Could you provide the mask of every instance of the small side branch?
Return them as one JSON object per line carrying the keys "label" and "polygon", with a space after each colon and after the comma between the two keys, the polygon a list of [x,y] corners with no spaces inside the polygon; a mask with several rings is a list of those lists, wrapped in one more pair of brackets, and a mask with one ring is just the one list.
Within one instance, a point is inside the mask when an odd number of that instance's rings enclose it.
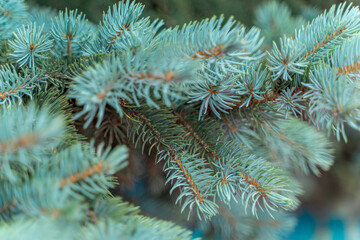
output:
{"label": "small side branch", "polygon": [[22,84],[19,86],[15,88],[4,92],[0,92],[0,98],[1,100],[5,100],[8,96],[20,90],[28,85],[28,82],[27,82],[23,84]]}
{"label": "small side branch", "polygon": [[191,56],[194,58],[208,59],[208,58],[221,56],[224,52],[223,50],[224,44],[222,44],[208,50],[203,51],[199,51],[195,54]]}
{"label": "small side branch", "polygon": [[324,47],[326,45],[336,37],[340,35],[342,32],[346,30],[346,27],[344,27],[339,30],[337,30],[332,34],[327,36],[323,42],[316,44],[318,45],[313,46],[313,48],[307,52],[303,58],[307,58],[308,56],[313,54],[319,50],[319,48]]}
{"label": "small side branch", "polygon": [[351,65],[348,65],[344,67],[339,69],[337,73],[337,75],[343,75],[356,72],[360,69],[360,61]]}
{"label": "small side branch", "polygon": [[98,173],[102,172],[102,171],[107,169],[109,167],[103,162],[99,162],[86,169],[82,172],[76,173],[68,177],[62,179],[60,184],[60,188],[66,187],[65,186],[69,183],[76,183],[80,181],[84,180],[89,177]]}

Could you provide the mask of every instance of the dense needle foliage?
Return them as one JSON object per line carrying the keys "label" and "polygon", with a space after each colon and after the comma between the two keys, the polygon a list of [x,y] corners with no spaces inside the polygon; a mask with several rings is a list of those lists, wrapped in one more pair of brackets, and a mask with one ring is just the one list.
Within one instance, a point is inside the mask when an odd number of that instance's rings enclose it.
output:
{"label": "dense needle foliage", "polygon": [[[205,225],[210,225],[225,239],[275,239],[295,224],[290,212],[297,208],[302,190],[296,178],[298,172],[318,175],[332,165],[332,147],[325,134],[334,134],[337,138],[346,140],[345,123],[358,130],[360,101],[358,78],[359,56],[360,9],[349,4],[334,6],[310,22],[302,18],[291,17],[286,6],[273,1],[257,9],[257,24],[263,31],[256,27],[248,29],[234,19],[221,16],[166,29],[163,21],[141,16],[145,6],[134,1],[124,0],[110,7],[98,25],[88,22],[84,14],[76,10],[61,11],[57,14],[48,9],[35,8],[29,11],[23,0],[3,0],[0,4],[0,63],[0,183],[2,187],[0,198],[0,239],[191,239],[190,232],[172,223],[141,216],[137,208],[112,195],[110,191],[118,182],[114,174],[126,168],[128,155],[127,145],[147,154],[155,153],[157,162],[162,165],[170,190],[183,213]],[[279,32],[271,31],[269,20],[279,24]],[[274,40],[272,48],[265,52],[263,35],[267,44]],[[277,228],[268,230],[266,222],[276,223]],[[91,128],[89,140],[81,134]],[[288,19],[287,25],[281,25],[281,19]]]}

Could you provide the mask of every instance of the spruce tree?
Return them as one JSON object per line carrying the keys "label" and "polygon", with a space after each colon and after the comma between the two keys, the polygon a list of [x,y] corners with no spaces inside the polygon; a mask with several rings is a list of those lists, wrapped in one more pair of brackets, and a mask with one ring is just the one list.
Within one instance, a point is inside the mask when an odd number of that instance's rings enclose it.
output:
{"label": "spruce tree", "polygon": [[[170,190],[183,214],[205,226],[211,226],[225,239],[277,239],[295,224],[291,212],[299,206],[299,197],[303,190],[297,180],[298,172],[319,175],[333,164],[333,147],[327,137],[331,134],[346,141],[345,124],[358,129],[360,96],[358,83],[360,15],[358,7],[345,3],[332,7],[311,21],[291,17],[283,5],[273,2],[258,10],[258,26],[262,27],[268,42],[275,40],[269,50],[264,51],[264,37],[258,27],[247,28],[232,18],[220,16],[169,28],[164,27],[164,21],[142,16],[144,5],[128,0],[122,1],[110,7],[98,25],[88,22],[84,14],[76,10],[55,11],[41,8],[29,9],[22,0],[2,0],[0,4],[0,104],[0,188],[0,239],[191,239],[191,232],[173,223],[143,216],[138,208],[111,193],[117,183],[122,184],[114,176],[118,171],[127,170],[129,147],[146,154],[155,154],[157,163],[162,164]],[[273,10],[278,8],[288,22],[279,32],[288,34],[277,40],[278,32],[266,31],[268,19],[280,22]]]}

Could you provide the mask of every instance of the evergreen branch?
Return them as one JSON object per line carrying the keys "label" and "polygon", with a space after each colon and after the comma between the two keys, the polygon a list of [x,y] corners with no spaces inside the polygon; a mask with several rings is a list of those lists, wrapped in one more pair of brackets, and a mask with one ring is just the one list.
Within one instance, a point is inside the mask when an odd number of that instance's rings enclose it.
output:
{"label": "evergreen branch", "polygon": [[288,116],[288,113],[291,111],[295,117],[302,114],[301,111],[305,110],[305,100],[303,96],[301,91],[296,92],[295,88],[291,88],[293,89],[287,89],[286,91],[282,91],[281,96],[275,100],[277,100],[278,109],[279,111],[283,109],[285,110],[285,118],[289,117]]}
{"label": "evergreen branch", "polygon": [[[189,210],[188,219],[195,206],[197,206],[196,213],[199,219],[202,220],[202,218],[207,219],[217,214],[217,209],[218,207],[214,199],[209,199],[214,197],[212,190],[212,184],[213,174],[211,169],[205,168],[206,164],[203,160],[185,153],[181,154],[177,154],[171,157],[172,161],[168,161],[165,171],[168,172],[167,178],[167,182],[173,182],[173,185],[170,191],[171,194],[175,188],[181,187],[181,191],[176,201],[181,203],[184,197],[181,210],[182,212],[189,205]],[[168,154],[166,152],[164,153],[160,153],[159,159],[165,158],[164,154]],[[171,149],[169,155],[175,154]]]}
{"label": "evergreen branch", "polygon": [[192,179],[191,175],[189,175],[189,173],[184,166],[182,162],[179,158],[175,158],[174,161],[176,161],[178,166],[182,172],[183,175],[187,181],[191,189],[194,191],[196,199],[200,202],[198,203],[202,203],[204,202],[204,198],[200,191],[198,189],[198,187],[197,187]]}
{"label": "evergreen branch", "polygon": [[338,72],[337,73],[338,75],[343,74],[343,75],[347,74],[354,73],[358,72],[358,69],[360,69],[360,62],[359,62],[349,65],[342,67],[344,68],[339,68]]}
{"label": "evergreen branch", "polygon": [[[186,145],[184,145],[181,136],[185,135],[183,129],[176,125],[176,120],[172,114],[166,112],[153,110],[150,112],[145,109],[141,109],[137,108],[129,112],[131,117],[142,123],[129,131],[134,142],[134,134],[138,134],[137,139],[141,139],[151,145],[150,151],[155,144],[158,149],[158,161],[164,160],[167,174],[167,182],[174,182],[170,192],[171,194],[175,188],[181,187],[181,191],[176,202],[181,202],[184,197],[182,212],[188,205],[190,209],[189,216],[196,205],[196,212],[199,218],[208,218],[216,214],[217,210],[217,206],[214,201],[209,199],[212,195],[212,170],[210,170],[204,160],[186,151]],[[168,129],[172,129],[170,135]],[[179,133],[174,135],[175,131]],[[139,143],[136,140],[135,144]],[[158,120],[163,119],[162,122]]]}
{"label": "evergreen branch", "polygon": [[[175,116],[178,118],[178,122],[185,127],[188,132],[195,138],[200,145],[206,152],[210,152],[212,154],[217,154],[211,150],[211,148],[207,142],[199,136],[199,135],[187,121],[182,117],[180,113],[175,112]],[[186,137],[189,134],[185,134]],[[213,128],[212,130],[214,130]]]}
{"label": "evergreen branch", "polygon": [[129,28],[130,24],[126,25],[126,27],[123,23],[118,31],[117,30],[115,35],[113,35],[113,37],[109,39],[112,45],[113,43],[114,42],[116,38],[120,38],[123,32],[128,31],[129,31]]}
{"label": "evergreen branch", "polygon": [[[188,81],[194,73],[195,67],[191,62],[184,62],[175,57],[171,56],[169,52],[161,57],[157,55],[150,55],[144,50],[139,50],[135,56],[129,51],[118,57],[113,56],[102,63],[97,64],[93,67],[89,67],[85,72],[75,78],[69,93],[69,97],[76,98],[79,104],[84,106],[82,111],[75,116],[75,119],[85,114],[87,121],[84,127],[87,127],[97,114],[98,119],[97,126],[99,126],[103,118],[105,107],[108,105],[115,109],[118,114],[122,117],[124,113],[119,99],[139,105],[141,100],[145,100],[147,105],[154,107],[159,107],[155,100],[160,98],[167,106],[173,102],[183,98],[182,93],[183,88],[182,82]],[[101,78],[99,74],[101,71]]]}
{"label": "evergreen branch", "polygon": [[139,48],[149,49],[157,45],[159,40],[156,36],[163,25],[163,21],[156,20],[151,23],[148,17],[139,19],[144,7],[142,4],[133,2],[126,0],[112,6],[112,10],[110,7],[107,13],[103,15],[103,19],[99,28],[99,38],[92,43],[88,52],[103,52],[116,50],[121,52],[131,50],[134,56]]}
{"label": "evergreen branch", "polygon": [[242,176],[243,179],[250,185],[254,187],[257,192],[259,192],[259,193],[262,197],[266,198],[270,191],[261,186],[261,184],[254,178],[253,178],[246,173],[241,170],[238,170],[238,171]]}
{"label": "evergreen branch", "polygon": [[356,88],[351,80],[347,75],[337,75],[338,70],[325,65],[320,65],[310,76],[311,83],[305,85],[311,90],[304,96],[310,99],[311,103],[309,110],[310,115],[314,122],[318,124],[321,127],[326,128],[330,131],[333,130],[336,134],[338,141],[340,138],[340,133],[346,142],[347,139],[344,128],[344,123],[346,122],[357,130],[359,128],[358,123],[358,101],[353,99],[358,99],[359,95],[356,90]]}
{"label": "evergreen branch", "polygon": [[31,68],[35,68],[35,63],[41,59],[45,59],[47,58],[46,54],[49,53],[52,46],[52,40],[49,39],[49,35],[43,34],[43,25],[39,27],[35,24],[31,24],[27,26],[17,30],[17,33],[14,33],[14,40],[9,41],[9,45],[12,49],[13,53],[9,54],[16,60],[20,67],[27,65]]}
{"label": "evergreen branch", "polygon": [[[72,198],[72,205],[66,205],[67,200],[59,199],[55,198],[56,194],[50,195],[44,195],[45,192],[33,192],[30,194],[37,194],[44,197],[53,204],[56,199],[58,205],[63,204],[59,209],[51,209],[49,204],[43,210],[38,209],[38,205],[31,207],[32,214],[39,213],[31,218],[19,218],[6,224],[2,224],[0,230],[0,236],[10,240],[25,240],[29,238],[44,239],[72,240],[79,239],[100,239],[106,237],[106,239],[118,239],[124,237],[131,239],[147,239],[150,237],[160,239],[169,239],[176,240],[191,239],[190,232],[170,222],[139,216],[137,209],[129,204],[118,199],[98,201],[94,211],[99,214],[96,222],[83,224],[87,217],[84,213],[91,210],[89,206],[79,204],[79,201],[74,202]],[[47,187],[43,189],[49,190]],[[109,210],[113,210],[110,214]],[[21,233],[17,230],[21,229]],[[42,232],[41,236],[38,232]]]}
{"label": "evergreen branch", "polygon": [[[194,55],[191,57],[196,58],[208,58],[221,56],[221,55],[226,53],[222,51],[222,50],[224,46],[222,43],[221,45],[214,47],[208,50],[200,51],[199,51]],[[246,49],[242,50],[245,52],[246,52]]]}
{"label": "evergreen branch", "polygon": [[108,194],[107,188],[111,187],[113,183],[108,176],[112,175],[126,166],[127,150],[124,146],[116,147],[110,154],[110,149],[108,148],[103,151],[103,146],[99,147],[95,155],[94,149],[86,145],[77,144],[60,152],[56,158],[59,163],[57,166],[50,171],[56,176],[56,172],[60,172],[61,181],[59,183],[59,188],[64,188],[68,187],[73,190],[75,195],[83,195],[89,198],[93,198],[100,194]]}
{"label": "evergreen branch", "polygon": [[[333,163],[333,158],[331,154],[333,151],[330,144],[323,134],[317,131],[307,124],[296,119],[291,118],[290,121],[285,121],[279,125],[279,132],[272,134],[277,136],[281,142],[280,142],[273,137],[268,140],[268,144],[271,151],[275,152],[274,157],[277,159],[282,158],[282,162],[292,161],[289,165],[297,167],[307,174],[308,174],[310,169],[315,175],[320,176],[320,170],[327,171]],[[286,146],[286,152],[284,147],[281,149],[275,146],[276,144],[281,144],[282,146]],[[297,136],[297,132],[301,130],[302,134],[301,138]],[[311,144],[307,144],[307,138],[313,140]]]}
{"label": "evergreen branch", "polygon": [[[232,119],[230,123],[233,130],[229,134],[231,141],[238,141],[243,142],[251,147],[251,152],[257,156],[260,156],[282,166],[286,169],[291,169],[300,170],[308,174],[311,172],[318,176],[320,175],[320,170],[327,171],[334,161],[331,155],[332,151],[331,145],[322,133],[317,131],[311,126],[299,120],[289,117],[285,121],[282,117],[277,119],[272,119],[268,122],[264,121],[252,129],[254,130],[249,129],[253,123],[245,121],[239,121]],[[313,141],[307,139],[317,139]],[[309,140],[312,144],[307,144]],[[297,134],[301,131],[301,135]],[[244,130],[240,128],[245,128]]]}
{"label": "evergreen branch", "polygon": [[63,132],[63,120],[61,116],[51,116],[48,109],[44,108],[40,112],[33,103],[29,107],[16,106],[12,107],[10,111],[1,107],[0,114],[0,119],[1,123],[0,130],[0,159],[2,163],[2,175],[6,180],[14,182],[28,175],[27,171],[33,171],[35,163],[49,160],[47,157],[58,145]]}
{"label": "evergreen branch", "polygon": [[[57,181],[53,179],[43,179],[40,175],[33,178],[30,178],[25,182],[17,184],[15,189],[12,187],[12,183],[8,182],[2,182],[3,193],[8,197],[8,202],[2,204],[7,204],[3,208],[7,208],[7,211],[11,211],[11,213],[2,213],[2,218],[5,218],[7,222],[11,222],[16,216],[20,214],[29,218],[44,217],[49,216],[55,219],[72,220],[81,214],[84,208],[77,199],[72,203],[70,197],[70,191],[66,190],[63,191],[56,187]],[[75,208],[73,212],[69,214],[70,208]]]}
{"label": "evergreen branch", "polygon": [[94,221],[95,225],[99,220],[105,220],[110,218],[120,222],[126,221],[129,216],[134,216],[139,215],[140,211],[139,207],[134,206],[120,198],[121,197],[107,197],[103,198],[96,199],[96,200],[89,210],[89,214]]}
{"label": "evergreen branch", "polygon": [[175,28],[169,31],[164,32],[164,37],[167,42],[179,50],[182,55],[189,56],[193,58],[199,58],[204,60],[209,63],[213,63],[216,62],[220,66],[225,67],[230,71],[235,69],[233,65],[241,65],[247,61],[257,60],[261,59],[263,55],[259,52],[259,48],[263,40],[260,37],[259,30],[255,28],[251,28],[246,34],[245,27],[238,23],[237,23],[231,18],[223,24],[224,20],[223,16],[218,18],[214,17],[210,19],[206,19],[200,22],[192,22],[183,26],[181,29]]}
{"label": "evergreen branch", "polygon": [[24,95],[31,97],[33,89],[35,86],[34,81],[41,79],[36,76],[34,76],[25,70],[24,72],[24,76],[20,75],[13,66],[10,65],[0,66],[0,104],[4,104],[8,106],[17,101],[21,103],[24,100],[22,99]]}
{"label": "evergreen branch", "polygon": [[301,44],[291,38],[285,38],[280,39],[280,49],[274,41],[272,51],[268,53],[268,68],[273,74],[272,76],[274,80],[278,79],[280,77],[285,80],[292,80],[291,74],[304,74],[307,64],[304,58],[301,58],[302,54],[303,54],[304,50]]}
{"label": "evergreen branch", "polygon": [[296,182],[292,182],[282,171],[263,159],[247,154],[247,150],[243,147],[240,148],[233,143],[226,143],[219,149],[218,154],[224,158],[219,164],[224,168],[227,168],[227,175],[232,178],[234,176],[239,179],[236,182],[238,188],[238,192],[245,206],[245,210],[250,206],[253,215],[257,216],[258,209],[265,210],[271,215],[270,211],[276,211],[276,208],[281,208],[287,210],[296,208],[298,204],[298,200],[296,196],[300,193],[299,186],[297,186]]}
{"label": "evergreen branch", "polygon": [[[83,214],[85,206],[81,206],[81,201],[69,198],[71,193],[69,190],[63,190],[56,187],[57,183],[56,179],[51,180],[47,179],[45,180],[40,177],[29,180],[14,191],[14,194],[17,210],[21,213],[28,217],[34,217],[49,216],[55,219],[61,219],[70,221],[74,220]],[[73,212],[69,212],[70,208]],[[75,201],[72,204],[71,201]]]}
{"label": "evergreen branch", "polygon": [[105,164],[103,163],[105,162],[99,162],[87,168],[87,169],[80,173],[77,173],[73,174],[70,176],[62,179],[60,185],[61,188],[66,186],[69,183],[73,184],[79,182],[79,181],[83,181],[87,178],[93,175],[95,175],[103,171],[107,172],[106,171],[111,167],[109,165]]}
{"label": "evergreen branch", "polygon": [[[354,36],[355,33],[359,31],[360,27],[360,22],[358,18],[360,15],[359,9],[357,7],[353,7],[351,3],[349,4],[343,3],[336,6],[332,6],[328,12],[325,11],[324,13],[314,20],[307,26],[302,28],[300,31],[296,32],[295,39],[300,42],[304,44],[306,51],[304,58],[314,60],[323,53],[319,53],[320,48],[321,49],[331,48],[339,44],[340,41],[336,41],[340,36],[349,37]],[[313,32],[313,38],[306,37]]]}
{"label": "evergreen branch", "polygon": [[65,11],[60,11],[58,16],[53,19],[51,30],[51,34],[54,39],[55,49],[56,49],[53,53],[54,55],[65,56],[77,56],[81,55],[82,46],[86,45],[90,40],[91,34],[88,33],[92,31],[91,25],[88,24],[84,14],[80,13],[76,10],[72,10],[70,11],[66,9]]}
{"label": "evergreen branch", "polygon": [[261,66],[247,65],[244,70],[243,69],[244,74],[240,75],[240,79],[237,83],[237,89],[236,93],[241,96],[245,96],[248,98],[239,106],[241,107],[245,106],[248,107],[252,99],[255,99],[259,101],[263,100],[262,96],[265,92],[265,88],[267,83],[267,72],[263,70],[261,70]]}
{"label": "evergreen branch", "polygon": [[276,79],[281,76],[286,80],[291,80],[293,77],[289,74],[294,74],[303,75],[305,67],[310,63],[315,64],[328,55],[328,53],[341,46],[347,38],[355,37],[360,28],[360,12],[358,7],[354,7],[350,4],[343,3],[336,6],[332,6],[329,11],[324,13],[315,19],[309,24],[296,31],[294,39],[286,37],[280,41],[280,51],[275,43],[274,47],[268,58],[269,64],[269,68],[273,73],[273,77]]}
{"label": "evergreen branch", "polygon": [[[299,87],[301,88],[286,89],[281,92],[276,92],[270,91],[265,94],[261,96],[263,98],[260,100],[254,98],[249,101],[245,99],[236,104],[236,106],[232,109],[241,108],[245,108],[244,105],[245,103],[249,105],[245,107],[248,108],[254,108],[265,104],[269,104],[273,102],[280,102],[283,97],[284,99],[284,94],[286,94],[285,98],[293,97],[298,95],[307,93],[307,92],[311,90],[306,86]],[[304,101],[306,100],[301,97],[300,96],[299,101]]]}
{"label": "evergreen branch", "polygon": [[[213,166],[216,173],[216,192],[220,197],[221,200],[228,204],[232,198],[237,201],[236,194],[241,194],[245,205],[250,201],[244,196],[252,196],[253,201],[252,210],[253,215],[257,215],[257,208],[262,209],[263,205],[271,216],[270,210],[275,210],[271,205],[278,207],[279,204],[284,209],[296,207],[297,199],[293,196],[287,196],[287,191],[291,191],[289,186],[281,185],[285,183],[290,184],[290,182],[283,176],[272,175],[271,171],[281,172],[261,159],[255,159],[251,156],[244,154],[239,154],[240,150],[234,151],[228,143],[223,146],[215,146],[219,143],[212,143],[208,142],[210,138],[206,137],[209,124],[204,119],[205,123],[198,123],[196,120],[190,121],[191,125],[178,114],[176,114],[179,119],[179,122],[187,128],[190,134],[194,136],[197,142],[213,161],[209,163]],[[218,139],[222,135],[219,130],[219,134],[214,133],[210,139]],[[261,201],[254,200],[254,196],[261,197]],[[279,198],[278,195],[281,195],[283,199]],[[209,150],[212,145],[213,149]],[[295,189],[294,195],[297,194]],[[277,178],[277,182],[273,180]],[[196,126],[195,131],[193,126]],[[223,148],[228,150],[224,151]],[[250,171],[246,169],[251,169]]]}
{"label": "evergreen branch", "polygon": [[149,50],[157,47],[157,51],[162,51],[158,49],[161,47],[160,43],[161,39],[157,36],[164,24],[163,21],[157,19],[150,23],[149,17],[143,20],[145,21],[140,21],[131,27],[130,26],[130,30],[125,32],[110,45],[111,49],[115,49],[120,52],[123,51],[130,50],[134,56],[137,54],[139,49],[145,49]]}
{"label": "evergreen branch", "polygon": [[[55,88],[50,88],[45,92],[39,93],[34,97],[34,101],[40,110],[41,111],[44,109],[48,109],[50,116],[55,117],[64,117],[64,123],[65,127],[63,131],[63,135],[61,139],[61,142],[58,147],[59,151],[72,145],[76,143],[80,140],[83,140],[83,137],[79,134],[78,134],[72,121],[73,116],[71,110],[71,106],[69,100],[66,96],[60,94],[62,92]],[[57,78],[60,78],[60,76],[53,76]],[[44,78],[48,78],[46,75]]]}
{"label": "evergreen branch", "polygon": [[[138,20],[144,9],[144,5],[130,1],[131,0],[126,0],[113,5],[111,10],[110,6],[107,13],[103,15],[103,19],[100,25],[100,32],[102,36],[108,40],[108,44],[112,44],[116,39],[121,37],[121,36],[125,31],[129,31],[130,25],[135,24]],[[145,20],[139,20],[142,22]]]}
{"label": "evergreen branch", "polygon": [[[76,144],[70,148],[63,150],[57,155],[48,158],[52,160],[50,164],[37,165],[37,173],[25,183],[19,184],[18,189],[13,189],[10,182],[3,182],[4,195],[6,199],[2,198],[1,201],[4,209],[15,212],[17,211],[26,214],[27,216],[50,215],[57,212],[68,214],[69,207],[78,207],[78,211],[83,211],[83,207],[79,204],[70,203],[70,196],[76,197],[78,200],[83,198],[79,193],[87,197],[92,198],[100,193],[107,194],[107,190],[103,186],[112,186],[108,179],[104,178],[104,174],[109,175],[124,167],[124,160],[127,156],[125,147],[119,147],[115,149],[109,154],[109,148],[103,152],[101,150],[97,152],[98,157],[94,156],[94,150],[87,146],[81,146],[81,144]],[[81,174],[73,173],[74,170],[87,168]],[[94,162],[94,166],[89,166],[89,162]],[[106,170],[104,167],[105,164],[109,166]],[[1,217],[7,217],[4,212]],[[68,217],[75,217],[71,213]],[[80,156],[82,161],[78,160]],[[66,168],[70,165],[72,168]],[[11,209],[7,206],[13,206]]]}
{"label": "evergreen branch", "polygon": [[210,69],[208,68],[200,73],[200,79],[194,83],[189,83],[188,86],[189,90],[187,94],[190,99],[189,103],[201,101],[201,104],[199,114],[199,119],[200,119],[209,112],[209,106],[211,110],[217,117],[221,118],[220,112],[227,113],[227,110],[231,109],[235,104],[234,102],[237,102],[239,97],[237,96],[236,92],[238,89],[235,83],[236,81],[235,76],[219,72],[218,69]]}
{"label": "evergreen branch", "polygon": [[[336,31],[330,35],[326,36],[323,42],[319,43],[312,48],[311,50],[307,51],[305,55],[304,54],[304,58],[306,58],[310,55],[311,55],[315,53],[321,48],[323,47],[331,41],[333,40],[340,35],[346,30],[346,28],[345,26],[338,30],[334,30]],[[339,29],[341,27],[340,25]]]}
{"label": "evergreen branch", "polygon": [[[215,174],[216,194],[220,196],[220,200],[228,204],[232,197],[236,202],[237,200],[235,196],[237,187],[239,180],[228,168],[226,164],[227,161],[222,156],[218,155],[216,145],[220,144],[218,141],[223,134],[218,123],[209,119],[203,119],[200,124],[196,119],[189,116],[184,116],[184,117],[179,114],[175,113],[178,118],[178,122],[186,128],[189,132],[184,135],[185,139],[189,139],[190,143],[189,149],[194,152],[201,152],[201,155],[207,159],[209,166],[213,170]],[[210,138],[207,134],[208,129],[212,129],[213,134]],[[193,138],[189,137],[193,135]]]}
{"label": "evergreen branch", "polygon": [[0,154],[9,153],[9,154],[13,154],[23,148],[30,148],[37,145],[38,143],[38,138],[37,134],[32,134],[30,135],[24,135],[17,139],[14,139],[10,141],[6,142],[0,142]]}
{"label": "evergreen branch", "polygon": [[[260,48],[263,41],[257,28],[248,29],[231,18],[226,21],[223,16],[215,17],[165,30],[163,21],[140,17],[145,6],[130,0],[124,0],[110,7],[98,27],[88,22],[83,14],[75,10],[63,10],[49,22],[51,10],[37,9],[26,16],[26,7],[22,0],[7,0],[0,3],[0,36],[4,41],[0,48],[1,62],[7,64],[0,68],[0,141],[0,174],[2,193],[0,197],[0,218],[8,223],[0,227],[0,239],[40,238],[51,239],[113,239],[124,238],[190,239],[189,233],[168,223],[138,216],[139,210],[108,193],[115,183],[112,175],[126,166],[127,149],[111,139],[123,140],[122,131],[126,128],[128,138],[144,152],[156,149],[157,162],[163,162],[166,181],[171,183],[170,192],[179,191],[175,202],[180,204],[181,212],[195,213],[200,220],[215,217],[211,226],[221,232],[223,238],[255,238],[276,239],[280,223],[292,225],[277,214],[278,221],[269,220],[277,210],[294,210],[298,205],[298,195],[301,191],[295,179],[284,170],[298,169],[318,175],[332,165],[332,150],[324,135],[296,118],[307,118],[318,127],[334,131],[339,141],[341,133],[346,141],[345,123],[360,130],[358,81],[360,10],[348,3],[335,6],[295,32],[295,36],[285,36],[268,51],[266,60]],[[272,30],[268,37],[304,22],[303,18],[293,18],[286,5],[270,2],[258,11],[258,24]],[[101,144],[96,148],[82,141],[71,121],[70,104],[64,94],[75,100],[79,106],[75,119],[84,116],[84,123],[78,121],[80,131],[99,142],[108,137],[113,151]],[[253,216],[248,218],[232,204],[240,200],[245,213],[250,209]],[[267,234],[255,232],[258,223],[268,227]],[[92,123],[100,130],[84,130]],[[18,69],[8,64],[11,59],[19,65]],[[222,202],[233,208],[231,212],[224,208]],[[22,23],[26,25],[14,32]]]}
{"label": "evergreen branch", "polygon": [[269,103],[274,102],[281,96],[281,93],[273,92],[268,92],[267,94],[263,95],[261,100],[256,99],[254,98],[249,101],[247,99],[243,100],[237,104],[234,108],[244,108],[244,104],[247,104],[246,108],[252,108],[256,107],[260,105]]}
{"label": "evergreen branch", "polygon": [[25,82],[25,83],[18,86],[12,89],[8,90],[9,91],[0,92],[0,96],[1,100],[4,100],[12,94],[16,93],[16,92],[20,91],[28,85],[28,82]]}
{"label": "evergreen branch", "polygon": [[3,39],[7,39],[11,38],[12,34],[15,30],[17,28],[21,25],[26,18],[27,16],[27,6],[24,2],[23,0],[12,0],[10,1],[2,1],[0,4],[0,14],[1,18],[0,31],[0,38]]}
{"label": "evergreen branch", "polygon": [[[98,64],[94,67],[89,67],[82,75],[76,76],[69,92],[69,97],[77,99],[79,105],[84,105],[83,111],[74,116],[74,118],[78,118],[83,115],[86,114],[87,121],[84,127],[87,127],[97,114],[98,118],[97,126],[99,126],[104,114],[106,105],[109,105],[115,109],[122,117],[123,113],[119,99],[121,98],[126,100],[130,100],[126,93],[124,93],[125,86],[117,81],[116,77],[117,73],[116,64],[108,64]],[[101,71],[101,77],[98,76]]]}
{"label": "evergreen branch", "polygon": [[[252,65],[246,65],[239,76],[225,75],[215,68],[212,72],[209,68],[200,75],[204,75],[204,80],[200,79],[196,82],[189,85],[190,91],[187,93],[190,99],[189,103],[201,101],[199,115],[199,119],[211,110],[219,119],[223,115],[219,112],[228,113],[228,110],[247,108],[254,108],[260,105],[267,104],[274,102],[280,104],[285,95],[294,101],[293,97],[298,96],[298,101],[306,102],[300,96],[301,92],[305,93],[309,90],[306,86],[298,87],[290,91],[292,93],[284,94],[291,89],[286,89],[282,92],[279,90],[273,90],[269,89],[269,82],[267,78],[267,73],[259,67]],[[297,104],[296,106],[300,108],[304,108]],[[284,105],[288,105],[287,101]]]}
{"label": "evergreen branch", "polygon": [[359,43],[360,37],[356,36],[345,40],[343,44],[338,48],[337,48],[328,56],[327,60],[331,65],[333,67],[338,69],[338,74],[352,74],[350,75],[356,74],[357,71],[359,66],[360,47],[360,41]]}

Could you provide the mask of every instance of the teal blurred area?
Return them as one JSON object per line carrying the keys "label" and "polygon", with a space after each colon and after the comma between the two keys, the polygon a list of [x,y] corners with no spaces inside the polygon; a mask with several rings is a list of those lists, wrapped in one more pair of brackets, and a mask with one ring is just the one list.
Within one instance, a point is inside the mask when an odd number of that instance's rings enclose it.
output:
{"label": "teal blurred area", "polygon": [[[360,134],[353,132],[349,128],[349,139],[348,143],[333,141],[336,148],[336,159],[335,164],[329,172],[323,173],[319,179],[313,176],[299,176],[300,180],[304,186],[305,194],[302,199],[302,206],[295,214],[298,222],[294,229],[286,236],[284,236],[284,240],[360,240],[360,144]],[[215,15],[233,16],[248,27],[257,24],[255,10],[262,4],[269,2],[262,0],[138,0],[146,5],[144,15],[150,15],[152,19],[159,18],[164,19],[167,26],[179,25],[193,20],[198,20]],[[206,239],[221,239],[220,236],[208,234],[211,230],[197,224],[193,221],[186,221],[186,216],[180,216],[178,209],[174,209],[169,196],[156,187],[163,185],[163,179],[157,178],[150,184],[142,180],[149,176],[145,175],[139,174],[133,186],[121,188],[121,194],[134,203],[140,205],[144,213],[152,216],[156,216],[163,219],[172,220],[194,231],[194,238],[199,237]],[[113,0],[32,0],[27,2],[33,6],[45,6],[57,9],[76,8],[84,12],[90,21],[97,22],[101,20],[102,13],[107,10],[109,6],[117,2]],[[343,2],[338,0],[290,0],[282,2],[288,6],[293,17],[300,16],[305,21],[311,20],[315,15],[335,4]],[[270,46],[271,42],[288,30],[284,30],[277,33],[271,32],[265,41]],[[347,1],[359,6],[360,1]]]}
{"label": "teal blurred area", "polygon": [[[254,9],[263,3],[270,2],[267,0],[138,0],[146,5],[145,14],[149,15],[154,18],[160,18],[165,20],[168,26],[185,23],[194,20],[198,20],[215,15],[219,15],[223,14],[228,17],[233,16],[247,26],[252,26],[254,19]],[[100,20],[102,12],[107,10],[107,7],[118,2],[114,0],[33,0],[29,0],[28,3],[44,6],[50,6],[59,9],[64,9],[66,8],[73,9],[77,8],[85,13],[89,19],[96,22]],[[317,9],[325,9],[332,5],[344,1],[334,0],[288,0],[282,1],[288,5],[295,16],[300,14],[304,6],[310,6]],[[346,1],[349,2],[353,2],[359,5],[360,1]]]}

